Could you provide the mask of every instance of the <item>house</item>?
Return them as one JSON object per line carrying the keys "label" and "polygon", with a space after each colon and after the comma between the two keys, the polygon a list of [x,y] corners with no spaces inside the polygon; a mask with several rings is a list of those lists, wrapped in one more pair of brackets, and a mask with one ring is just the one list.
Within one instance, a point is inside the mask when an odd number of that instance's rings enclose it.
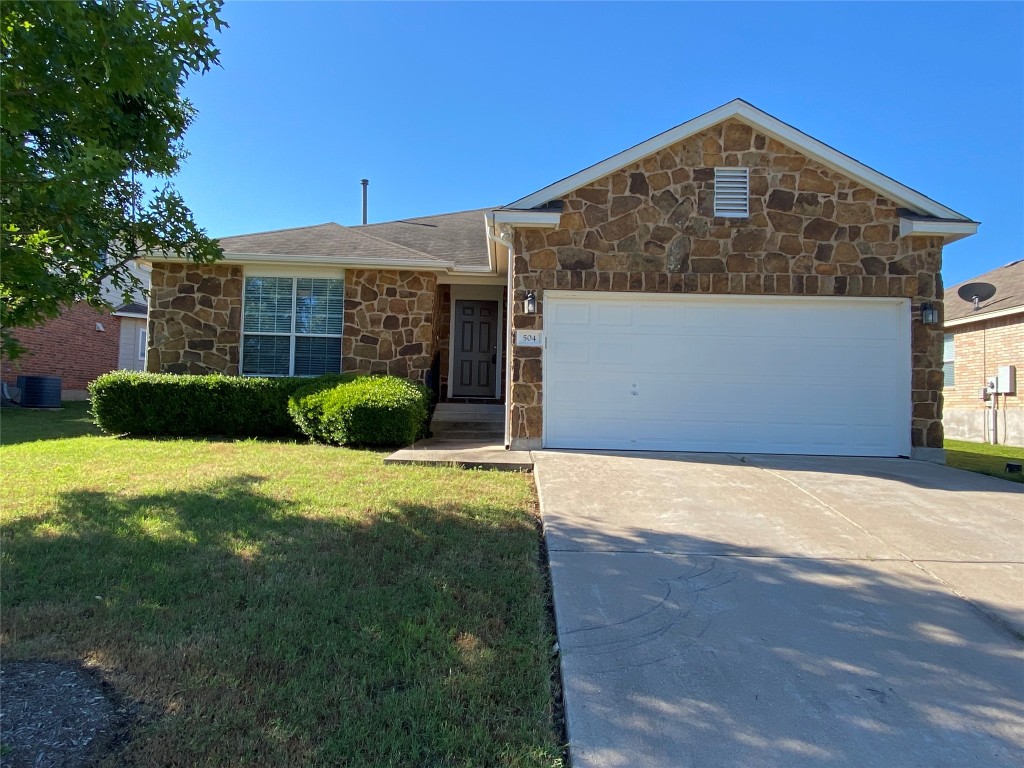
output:
{"label": "house", "polygon": [[356,227],[329,224],[224,238],[225,261],[203,266],[154,257],[148,371],[281,375],[343,370],[392,373],[435,384],[442,400],[502,403],[507,446],[902,456],[942,460],[942,327],[922,320],[941,308],[940,271],[943,245],[977,232],[977,223],[737,99],[505,206]]}
{"label": "house", "polygon": [[[955,439],[1024,446],[1024,406],[1016,377],[1024,374],[1024,260],[1018,260],[945,290],[944,295],[945,314],[943,356],[944,386],[943,424],[946,437]],[[1006,370],[1003,366],[1013,366],[1013,380],[999,389],[1013,389],[982,400],[982,391],[990,380]],[[984,288],[978,291],[978,284],[990,286],[991,297],[985,296]],[[992,429],[993,404],[995,408],[995,430]],[[982,293],[976,306],[973,298],[978,292]]]}
{"label": "house", "polygon": [[17,400],[19,377],[24,375],[60,377],[63,400],[83,400],[88,397],[87,384],[100,375],[117,369],[144,370],[147,344],[147,302],[145,290],[149,282],[149,269],[131,262],[128,268],[139,279],[142,286],[125,303],[123,294],[107,282],[103,286],[102,297],[114,309],[108,310],[93,307],[84,302],[76,302],[58,316],[37,327],[17,330],[14,335],[26,349],[26,353],[15,361],[2,360],[2,380],[9,385]]}

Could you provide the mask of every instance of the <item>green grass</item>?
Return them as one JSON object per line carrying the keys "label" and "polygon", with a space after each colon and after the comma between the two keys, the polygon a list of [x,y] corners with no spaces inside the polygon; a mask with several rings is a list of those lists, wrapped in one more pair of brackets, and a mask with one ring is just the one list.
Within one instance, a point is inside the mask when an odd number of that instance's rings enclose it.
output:
{"label": "green grass", "polygon": [[946,439],[944,445],[946,452],[946,464],[950,466],[1017,482],[1024,482],[1024,476],[1019,473],[1010,474],[1004,471],[1007,462],[1020,463],[1024,462],[1024,448],[953,440]]}
{"label": "green grass", "polygon": [[0,453],[4,468],[2,522],[3,658],[79,659],[98,668],[123,694],[144,704],[153,717],[137,728],[122,752],[106,758],[107,765],[555,766],[563,764],[552,721],[552,644],[532,485],[528,476],[418,467],[385,467],[380,453],[291,443],[116,439],[99,435],[89,426],[84,404],[57,413],[4,410],[0,417]]}

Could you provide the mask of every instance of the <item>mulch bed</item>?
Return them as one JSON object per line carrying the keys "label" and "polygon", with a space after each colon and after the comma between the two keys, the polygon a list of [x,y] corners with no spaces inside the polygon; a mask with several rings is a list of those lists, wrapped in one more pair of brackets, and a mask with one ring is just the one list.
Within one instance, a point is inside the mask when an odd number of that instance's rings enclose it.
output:
{"label": "mulch bed", "polygon": [[75,662],[31,661],[4,662],[0,668],[0,765],[12,768],[28,767],[37,768],[57,767],[76,768],[91,766],[114,750],[128,738],[131,725],[140,718],[140,708],[123,698],[94,672]]}

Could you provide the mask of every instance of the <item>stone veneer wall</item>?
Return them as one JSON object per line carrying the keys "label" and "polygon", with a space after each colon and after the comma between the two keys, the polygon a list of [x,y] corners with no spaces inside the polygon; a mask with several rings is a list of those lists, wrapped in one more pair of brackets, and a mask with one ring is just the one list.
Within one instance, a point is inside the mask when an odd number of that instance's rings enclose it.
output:
{"label": "stone veneer wall", "polygon": [[[543,289],[729,294],[885,297],[908,297],[915,304],[928,300],[941,309],[941,238],[900,238],[897,204],[737,121],[723,122],[565,196],[561,221],[556,229],[517,229],[515,239],[514,285],[516,290],[513,328],[543,328]],[[942,448],[942,326],[924,326],[915,319],[912,337],[913,447]],[[513,348],[511,422],[513,440],[520,445],[537,444],[542,430],[541,348]],[[750,217],[741,219],[713,217],[714,167],[750,167]],[[537,292],[538,314],[525,315],[522,303],[528,289]]]}
{"label": "stone veneer wall", "polygon": [[437,391],[439,401],[447,401],[448,389],[448,377],[450,354],[451,315],[451,285],[438,285],[438,295],[435,314],[435,335],[432,348],[439,354],[439,378]]}
{"label": "stone veneer wall", "polygon": [[146,370],[153,372],[203,374],[211,373],[238,374],[243,280],[240,266],[154,263],[151,277],[147,362]]}
{"label": "stone veneer wall", "polygon": [[422,382],[431,362],[437,277],[434,273],[385,270],[347,270],[345,288],[345,323],[342,344],[343,370],[390,374]]}

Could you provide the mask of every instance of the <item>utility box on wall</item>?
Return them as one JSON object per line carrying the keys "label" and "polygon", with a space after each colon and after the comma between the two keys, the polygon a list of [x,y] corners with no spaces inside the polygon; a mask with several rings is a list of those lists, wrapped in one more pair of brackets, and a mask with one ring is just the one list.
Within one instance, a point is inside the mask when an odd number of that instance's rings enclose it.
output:
{"label": "utility box on wall", "polygon": [[996,385],[995,391],[1000,394],[1014,394],[1016,387],[1016,370],[1014,365],[1002,365],[997,368]]}

